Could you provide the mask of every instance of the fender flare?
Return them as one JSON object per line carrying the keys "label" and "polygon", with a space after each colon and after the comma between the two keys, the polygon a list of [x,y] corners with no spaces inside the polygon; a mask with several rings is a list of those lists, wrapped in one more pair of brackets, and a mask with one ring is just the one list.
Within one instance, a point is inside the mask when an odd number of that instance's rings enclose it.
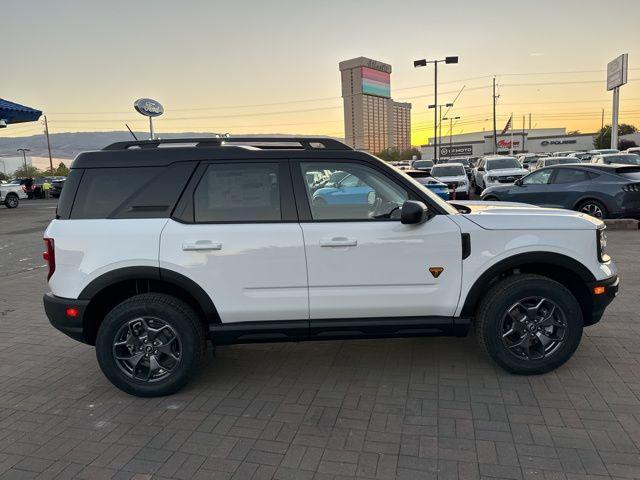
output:
{"label": "fender flare", "polygon": [[219,318],[217,311],[210,297],[196,282],[181,274],[171,270],[157,267],[141,266],[135,266],[116,269],[103,274],[91,281],[80,293],[78,298],[82,300],[91,300],[97,294],[104,289],[112,285],[123,281],[132,280],[154,280],[166,282],[184,290],[196,300],[206,316],[206,320],[210,322],[215,321],[217,322]]}
{"label": "fender flare", "polygon": [[476,280],[466,296],[460,316],[473,316],[475,312],[475,307],[481,296],[486,290],[491,281],[501,273],[520,266],[530,264],[551,264],[570,271],[576,275],[585,283],[595,282],[596,278],[588,268],[578,261],[573,258],[562,254],[551,252],[526,252],[509,257],[498,262],[490,267],[481,274]]}

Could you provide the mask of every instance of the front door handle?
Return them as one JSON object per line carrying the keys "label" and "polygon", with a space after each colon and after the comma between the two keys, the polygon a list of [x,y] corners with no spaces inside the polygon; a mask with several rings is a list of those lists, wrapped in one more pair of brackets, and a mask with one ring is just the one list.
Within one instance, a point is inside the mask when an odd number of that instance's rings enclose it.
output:
{"label": "front door handle", "polygon": [[321,239],[319,243],[321,247],[338,247],[357,246],[357,239],[353,238],[343,237],[334,237],[330,239]]}
{"label": "front door handle", "polygon": [[182,251],[199,251],[222,250],[222,244],[208,240],[198,240],[196,241],[187,241],[183,242],[182,247]]}

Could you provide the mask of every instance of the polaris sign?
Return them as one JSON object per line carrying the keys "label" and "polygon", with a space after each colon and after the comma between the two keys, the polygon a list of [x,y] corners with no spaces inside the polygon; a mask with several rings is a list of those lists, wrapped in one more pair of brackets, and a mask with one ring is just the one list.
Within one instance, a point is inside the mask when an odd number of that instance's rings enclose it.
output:
{"label": "polaris sign", "polygon": [[472,156],[473,152],[473,145],[456,145],[454,146],[441,146],[439,152],[439,156],[442,157],[471,156]]}
{"label": "polaris sign", "polygon": [[142,98],[134,101],[134,107],[137,112],[145,116],[150,117],[154,117],[162,115],[164,112],[163,106],[158,102],[154,100],[146,98]]}
{"label": "polaris sign", "polygon": [[562,140],[544,140],[539,144],[542,146],[555,145],[576,144],[578,140],[574,139],[566,139]]}

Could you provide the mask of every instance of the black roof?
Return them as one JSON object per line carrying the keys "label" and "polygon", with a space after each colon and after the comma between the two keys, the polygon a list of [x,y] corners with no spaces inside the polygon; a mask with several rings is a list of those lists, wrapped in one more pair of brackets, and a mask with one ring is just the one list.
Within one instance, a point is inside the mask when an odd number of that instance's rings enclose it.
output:
{"label": "black roof", "polygon": [[356,151],[335,139],[318,137],[258,137],[191,138],[117,142],[106,147],[99,151],[91,151],[80,153],[73,162],[72,168],[125,167],[165,166],[175,162],[230,159],[272,159],[301,158],[308,159],[349,158],[372,159],[370,155],[364,152]]}

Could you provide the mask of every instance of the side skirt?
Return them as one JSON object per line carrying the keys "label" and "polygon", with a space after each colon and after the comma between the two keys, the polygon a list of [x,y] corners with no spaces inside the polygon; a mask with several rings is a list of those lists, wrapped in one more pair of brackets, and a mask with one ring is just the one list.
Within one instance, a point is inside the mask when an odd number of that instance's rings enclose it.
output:
{"label": "side skirt", "polygon": [[423,317],[356,318],[352,319],[326,319],[250,322],[209,324],[209,338],[216,345],[251,343],[351,339],[398,338],[432,336],[466,336],[470,325],[470,318],[460,318],[427,316]]}

